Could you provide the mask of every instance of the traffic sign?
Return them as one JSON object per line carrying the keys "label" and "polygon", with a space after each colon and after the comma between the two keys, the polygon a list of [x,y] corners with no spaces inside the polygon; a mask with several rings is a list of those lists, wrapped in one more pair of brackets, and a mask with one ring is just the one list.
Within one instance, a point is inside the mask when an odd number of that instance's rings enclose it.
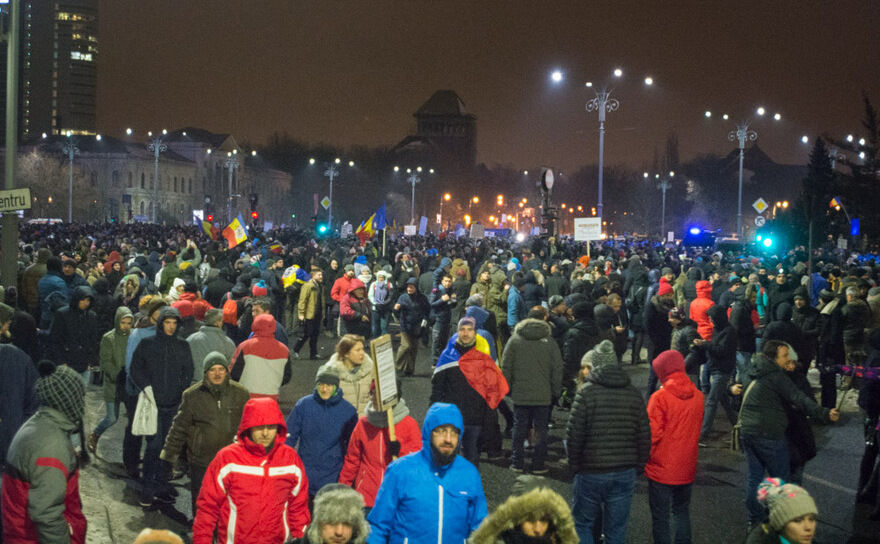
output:
{"label": "traffic sign", "polygon": [[0,191],[0,212],[16,211],[30,209],[32,200],[29,188],[21,188],[17,189],[5,190]]}
{"label": "traffic sign", "polygon": [[761,215],[770,205],[762,198],[758,198],[751,206]]}
{"label": "traffic sign", "polygon": [[766,219],[762,216],[757,216],[754,221],[756,226],[758,227],[762,227],[766,224]]}
{"label": "traffic sign", "polygon": [[320,203],[325,210],[330,208],[331,201],[326,195],[320,202]]}

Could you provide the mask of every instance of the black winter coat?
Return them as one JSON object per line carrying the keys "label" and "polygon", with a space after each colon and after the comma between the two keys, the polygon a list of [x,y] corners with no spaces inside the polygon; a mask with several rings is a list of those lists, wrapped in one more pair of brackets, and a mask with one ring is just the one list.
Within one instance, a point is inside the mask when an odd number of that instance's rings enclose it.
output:
{"label": "black winter coat", "polygon": [[539,285],[533,273],[527,272],[524,276],[525,285],[521,288],[521,294],[527,313],[532,307],[541,305],[541,301],[546,299],[546,294],[543,286]]}
{"label": "black winter coat", "polygon": [[84,311],[79,309],[79,302],[87,298],[94,302],[94,296],[90,286],[78,286],[71,292],[69,306],[60,308],[56,313],[49,332],[49,343],[48,356],[55,364],[65,364],[81,373],[87,370],[89,366],[98,364],[98,349],[103,331],[99,331],[97,315],[89,308]]}
{"label": "black winter coat", "polygon": [[710,308],[707,313],[712,321],[714,327],[712,340],[704,346],[707,355],[710,368],[730,374],[735,369],[737,345],[736,332],[728,321],[725,308],[715,305]]}
{"label": "black winter coat", "polygon": [[790,304],[783,302],[778,305],[774,321],[767,325],[762,336],[762,343],[771,340],[776,340],[788,343],[798,352],[799,359],[801,355],[798,349],[801,343],[801,336],[800,331],[796,325],[791,321],[792,317],[792,308]]}
{"label": "black winter coat", "polygon": [[652,352],[655,355],[671,348],[670,347],[672,328],[668,320],[668,313],[672,308],[671,304],[667,307],[655,294],[645,307],[644,312],[644,323],[647,334],[651,341],[653,347]]}
{"label": "black winter coat", "polygon": [[795,348],[801,361],[808,365],[816,357],[818,337],[820,332],[819,311],[808,304],[801,308],[795,307],[793,311],[792,322],[800,331],[800,343]]}
{"label": "black winter coat", "polygon": [[648,460],[651,444],[651,432],[645,404],[640,392],[631,385],[629,375],[618,365],[605,365],[594,369],[588,377],[586,383],[578,390],[573,403],[567,428],[567,442],[569,465],[574,473],[604,473],[635,468],[640,472]]}
{"label": "black winter coat", "polygon": [[168,318],[177,319],[179,327],[180,319],[177,309],[165,306],[160,312],[156,328],[156,336],[142,339],[139,343],[132,356],[130,371],[130,378],[141,391],[148,386],[152,387],[157,406],[161,408],[174,408],[179,405],[183,393],[190,385],[194,367],[190,345],[184,340],[174,335],[170,336],[164,334],[163,321]]}
{"label": "black winter coat", "polygon": [[412,335],[418,335],[421,330],[421,322],[427,318],[430,311],[430,307],[425,296],[417,291],[412,296],[405,292],[399,296],[396,304],[400,304],[400,308],[397,314],[400,322],[401,330],[406,333]]}
{"label": "black winter coat", "polygon": [[569,328],[564,337],[562,353],[565,368],[571,370],[575,370],[580,368],[581,360],[584,354],[595,346],[600,341],[599,334],[599,330],[595,322],[591,319],[585,319],[574,322]]}

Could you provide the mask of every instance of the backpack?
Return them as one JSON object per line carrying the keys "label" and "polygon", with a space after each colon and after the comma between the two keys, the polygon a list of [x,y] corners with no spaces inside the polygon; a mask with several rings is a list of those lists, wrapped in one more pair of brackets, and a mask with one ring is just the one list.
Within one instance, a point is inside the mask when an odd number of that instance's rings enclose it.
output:
{"label": "backpack", "polygon": [[227,298],[222,307],[222,320],[223,324],[231,325],[233,326],[237,325],[238,317],[238,309],[237,302],[232,298],[231,292],[227,294]]}

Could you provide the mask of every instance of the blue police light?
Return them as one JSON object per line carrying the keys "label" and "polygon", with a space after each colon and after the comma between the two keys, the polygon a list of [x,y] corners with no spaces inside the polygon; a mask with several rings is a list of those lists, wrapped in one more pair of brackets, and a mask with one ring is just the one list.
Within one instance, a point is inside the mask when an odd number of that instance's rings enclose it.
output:
{"label": "blue police light", "polygon": [[689,229],[689,233],[692,235],[698,235],[701,233],[701,229],[698,227],[692,227]]}
{"label": "blue police light", "polygon": [[762,242],[765,247],[771,247],[773,243],[772,239],[768,237],[769,238],[764,238]]}

